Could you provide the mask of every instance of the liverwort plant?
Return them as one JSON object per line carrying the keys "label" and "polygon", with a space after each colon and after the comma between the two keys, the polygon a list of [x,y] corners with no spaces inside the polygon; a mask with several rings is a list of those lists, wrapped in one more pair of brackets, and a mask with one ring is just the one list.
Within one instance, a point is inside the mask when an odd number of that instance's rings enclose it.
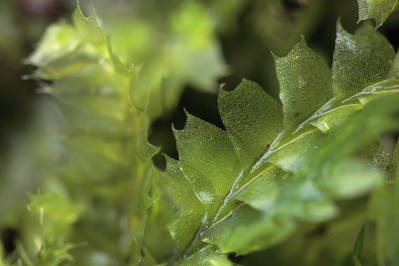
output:
{"label": "liverwort plant", "polygon": [[[40,81],[40,90],[52,98],[53,107],[47,111],[53,114],[57,122],[43,132],[53,148],[41,177],[40,189],[31,195],[27,210],[16,221],[23,236],[16,246],[16,252],[5,257],[0,246],[0,265],[53,266],[73,265],[80,266],[156,266],[301,265],[396,265],[399,243],[397,232],[399,220],[394,209],[398,200],[398,147],[394,150],[386,146],[383,138],[399,128],[399,123],[396,116],[399,109],[399,59],[390,43],[366,21],[354,34],[347,32],[338,22],[334,54],[331,67],[301,39],[286,56],[273,56],[280,91],[278,99],[271,96],[258,83],[244,79],[232,92],[221,88],[218,97],[218,106],[224,130],[186,112],[186,122],[183,129],[173,128],[179,160],[165,155],[166,170],[157,169],[152,159],[160,150],[147,141],[153,120],[174,108],[185,86],[191,84],[208,91],[214,87],[217,78],[226,73],[226,67],[222,60],[211,14],[197,1],[183,1],[170,13],[160,15],[159,20],[149,21],[145,15],[145,8],[132,8],[135,16],[115,18],[104,13],[103,17],[91,9],[87,16],[79,5],[70,22],[62,21],[50,26],[28,62],[38,68],[31,76]],[[397,4],[394,0],[373,1],[359,0],[360,20],[372,18],[378,28]],[[374,227],[370,234],[367,230],[369,223]]]}
{"label": "liverwort plant", "polygon": [[165,222],[172,239],[176,242],[176,248],[171,248],[171,265],[226,265],[224,254],[233,253],[243,255],[275,245],[286,239],[295,231],[299,221],[318,223],[332,219],[340,213],[335,201],[357,197],[372,190],[382,182],[382,171],[369,165],[366,160],[356,157],[353,152],[376,140],[379,134],[399,127],[391,115],[399,108],[397,95],[399,91],[393,49],[384,37],[365,24],[354,35],[347,33],[339,24],[332,68],[328,68],[325,62],[306,46],[304,40],[300,41],[286,57],[276,59],[276,70],[280,85],[280,102],[272,98],[256,83],[244,80],[233,92],[220,91],[219,96],[219,108],[226,131],[188,114],[185,129],[174,130],[179,154],[179,162],[167,157],[167,168],[155,181],[155,206],[152,213],[154,227],[161,227]]}

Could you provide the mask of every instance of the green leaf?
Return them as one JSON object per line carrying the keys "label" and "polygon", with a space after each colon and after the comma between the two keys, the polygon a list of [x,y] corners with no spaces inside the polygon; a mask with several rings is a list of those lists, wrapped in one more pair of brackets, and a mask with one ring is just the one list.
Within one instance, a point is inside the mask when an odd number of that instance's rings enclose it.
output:
{"label": "green leaf", "polygon": [[238,200],[243,201],[247,203],[251,206],[256,209],[267,211],[272,208],[281,192],[280,188],[283,184],[287,177],[287,173],[284,171],[276,167],[270,167],[253,178],[251,182],[246,183],[235,197]]}
{"label": "green leaf", "polygon": [[[27,62],[39,66],[44,66],[50,62],[62,57],[70,53],[76,49],[80,42],[79,36],[77,36],[75,28],[65,22],[59,22],[59,23],[51,25],[46,31],[39,44],[37,49],[34,52],[28,59]],[[55,42],[58,45],[54,45]]]}
{"label": "green leaf", "polygon": [[154,184],[156,188],[160,190],[161,197],[155,205],[156,207],[159,203],[159,209],[165,212],[169,216],[168,227],[172,237],[181,249],[184,249],[194,237],[197,230],[201,225],[206,210],[199,200],[195,195],[193,190],[183,174],[179,162],[167,157],[166,156],[167,169],[159,175]]}
{"label": "green leaf", "polygon": [[72,21],[73,19],[74,24],[80,33],[82,38],[86,39],[88,41],[93,43],[98,44],[104,43],[105,39],[105,32],[101,26],[97,15],[94,6],[90,6],[90,11],[88,16],[85,15],[78,1],[78,7],[74,12],[72,16]]}
{"label": "green leaf", "polygon": [[45,266],[59,265],[72,259],[70,251],[74,246],[66,241],[71,233],[73,224],[77,221],[80,215],[83,210],[82,206],[78,206],[72,203],[70,199],[63,195],[52,193],[40,194],[32,196],[32,200],[28,207],[28,209],[34,217],[36,219],[30,220],[37,222],[28,225],[32,227],[38,226],[41,229],[35,228],[33,238],[37,256],[36,260],[37,265],[47,265]]}
{"label": "green leaf", "polygon": [[342,199],[345,198],[352,198],[367,193],[381,183],[383,175],[382,172],[372,168],[364,162],[352,159],[350,159],[339,163],[335,166],[333,170],[330,174],[328,178],[323,179],[320,183],[322,187],[327,193],[333,197]]}
{"label": "green leaf", "polygon": [[384,36],[377,32],[368,24],[364,24],[354,35],[350,34],[343,29],[340,23],[337,24],[337,35],[333,60],[332,72],[334,93],[337,97],[342,98],[350,96],[360,91],[364,88],[372,84],[385,79],[390,71],[395,55],[394,50]]}
{"label": "green leaf", "polygon": [[247,206],[241,206],[236,210],[225,217],[207,231],[204,241],[209,243],[216,244],[223,253],[235,252],[239,255],[247,254],[256,251],[272,246],[274,244],[279,242],[292,232],[294,228],[294,223],[287,218],[270,215],[266,215],[261,212],[254,210]]}
{"label": "green leaf", "polygon": [[296,44],[292,50],[286,57],[280,58],[276,58],[276,71],[280,86],[280,98],[283,105],[284,115],[284,125],[286,129],[291,129],[305,120],[314,112],[332,97],[331,76],[330,71],[326,63],[315,53],[307,47],[304,38]]}
{"label": "green leaf", "polygon": [[248,165],[258,159],[271,144],[276,135],[281,131],[283,118],[282,115],[281,105],[267,94],[263,90],[257,83],[245,80],[233,91],[229,92],[221,90],[219,96],[219,108],[221,116],[231,142],[238,156],[244,165]]}
{"label": "green leaf", "polygon": [[391,13],[392,13],[396,6],[398,1],[396,0],[358,0],[359,12],[359,21],[360,21],[368,19],[372,19],[375,21],[376,25],[377,28],[381,26],[386,20]]}
{"label": "green leaf", "polygon": [[[284,214],[284,215],[298,219],[302,221],[313,222],[320,222],[328,220],[338,215],[338,209],[334,204],[333,200],[328,197],[317,185],[317,183],[310,179],[287,182],[289,183],[282,187],[282,191],[275,207],[275,212]],[[300,179],[297,175],[293,177]]]}
{"label": "green leaf", "polygon": [[216,249],[212,247],[205,247],[198,252],[196,253],[192,256],[186,259],[183,263],[179,264],[179,266],[233,266],[233,264],[228,260],[226,256]]}
{"label": "green leaf", "polygon": [[303,155],[305,151],[313,150],[318,147],[316,146],[317,140],[324,136],[324,134],[318,130],[310,129],[311,130],[302,131],[301,134],[291,136],[286,142],[282,142],[275,146],[273,145],[272,149],[265,153],[261,159],[257,162],[256,167],[270,163],[275,165],[286,171],[293,172],[297,172],[302,165],[304,156]]}
{"label": "green leaf", "polygon": [[231,186],[235,179],[239,174],[240,168],[240,164],[228,137],[226,132],[213,125],[191,115],[187,114],[187,120],[184,130],[174,130],[175,135],[182,169],[185,176],[193,186],[198,198],[205,204],[214,204],[214,201],[220,201],[228,193]]}

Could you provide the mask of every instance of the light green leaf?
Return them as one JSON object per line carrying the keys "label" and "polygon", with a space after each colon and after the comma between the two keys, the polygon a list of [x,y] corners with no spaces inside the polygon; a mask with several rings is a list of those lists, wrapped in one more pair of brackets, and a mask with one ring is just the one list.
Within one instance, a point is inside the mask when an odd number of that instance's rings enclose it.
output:
{"label": "light green leaf", "polygon": [[181,263],[180,262],[179,266],[233,266],[233,264],[229,261],[225,255],[224,255],[214,247],[207,246],[198,252],[186,259]]}
{"label": "light green leaf", "polygon": [[228,193],[231,186],[235,179],[239,174],[240,168],[240,164],[228,137],[226,132],[213,125],[191,115],[187,114],[187,120],[184,130],[174,130],[182,169],[185,176],[193,186],[198,197],[204,204],[211,204],[222,199]]}
{"label": "light green leaf", "polygon": [[219,108],[222,119],[230,139],[238,156],[245,166],[252,163],[260,157],[270,146],[276,136],[282,129],[282,124],[283,120],[281,106],[277,101],[272,98],[257,84],[250,81],[244,80],[234,91],[230,92],[221,90],[219,96]]}
{"label": "light green leaf", "polygon": [[284,115],[284,127],[289,130],[297,126],[311,115],[332,97],[331,76],[330,71],[326,63],[315,53],[307,47],[304,38],[296,44],[292,50],[286,57],[280,58],[276,58],[276,71],[280,86],[280,98],[283,105]]}
{"label": "light green leaf", "polygon": [[80,44],[81,40],[79,36],[77,36],[76,29],[70,25],[62,21],[58,23],[51,25],[46,31],[39,44],[37,49],[34,52],[27,60],[28,63],[33,64],[39,66],[44,66],[50,62],[62,57],[76,49],[79,44]]}
{"label": "light green leaf", "polygon": [[338,214],[338,209],[333,202],[317,185],[317,184],[310,179],[302,180],[298,177],[294,176],[291,181],[284,186],[282,186],[280,196],[273,211],[289,217],[294,217],[302,221],[313,222],[320,222],[328,220],[334,217]]}
{"label": "light green leaf", "polygon": [[106,37],[105,33],[100,23],[95,9],[94,6],[90,6],[90,11],[88,16],[85,15],[79,3],[78,2],[78,7],[74,12],[72,16],[72,21],[73,19],[74,24],[80,33],[82,38],[88,41],[97,44],[105,43]]}
{"label": "light green leaf", "polygon": [[364,194],[374,188],[382,182],[383,173],[369,166],[364,162],[352,159],[349,159],[342,162],[338,163],[328,177],[324,179],[320,182],[320,186],[332,197],[341,199],[346,198],[352,198]]}
{"label": "light green leaf", "polygon": [[31,202],[28,207],[28,209],[34,217],[31,221],[30,226],[35,234],[32,236],[34,243],[28,243],[35,246],[35,262],[39,265],[44,265],[49,266],[58,265],[72,260],[72,256],[70,254],[70,250],[75,247],[67,240],[73,228],[73,225],[80,217],[83,207],[72,203],[72,202],[67,196],[53,193],[46,194],[41,194],[33,195]]}
{"label": "light green leaf", "polygon": [[58,233],[63,231],[66,235],[70,227],[78,218],[82,210],[82,206],[74,206],[71,202],[66,196],[52,193],[54,194],[43,194],[33,195],[31,202],[28,207],[29,211],[37,218],[41,226],[43,226],[43,230],[44,237],[51,239],[58,239],[64,237]]}
{"label": "light green leaf", "polygon": [[162,191],[160,195],[165,196],[160,198],[158,203],[154,203],[155,205],[159,204],[160,211],[166,212],[169,217],[168,227],[172,237],[181,249],[185,248],[194,236],[197,230],[202,225],[202,219],[205,213],[204,207],[195,195],[190,185],[185,178],[182,172],[179,162],[167,157],[166,156],[167,169],[159,175],[155,182],[155,187]]}
{"label": "light green leaf", "polygon": [[254,208],[260,210],[267,211],[272,208],[275,203],[278,199],[279,193],[281,193],[280,188],[283,184],[282,184],[287,177],[287,173],[276,167],[270,167],[256,176],[252,179],[242,187],[235,197],[238,200],[246,202]]}
{"label": "light green leaf", "polygon": [[271,163],[277,166],[286,171],[293,172],[297,172],[300,167],[302,166],[305,152],[317,149],[317,140],[321,137],[325,135],[318,130],[310,129],[311,130],[302,131],[301,134],[295,135],[291,137],[286,141],[279,143],[278,147],[272,147],[272,149],[265,153],[263,157],[257,163],[257,168],[260,165],[264,165],[268,163]]}
{"label": "light green leaf", "polygon": [[285,217],[282,217],[264,214],[247,206],[240,206],[240,207],[209,229],[205,236],[204,242],[216,244],[223,253],[227,253],[234,252],[240,255],[246,254],[272,246],[274,244],[278,243],[289,235],[293,231],[295,227],[293,222]]}
{"label": "light green leaf", "polygon": [[386,20],[391,13],[392,13],[396,6],[398,1],[396,0],[358,0],[359,12],[359,21],[360,21],[368,19],[372,19],[375,21],[376,25],[377,28],[381,26]]}
{"label": "light green leaf", "polygon": [[365,24],[353,35],[345,31],[342,27],[340,23],[337,24],[337,35],[332,68],[333,85],[334,93],[338,98],[342,98],[350,96],[360,91],[366,87],[376,82],[386,79],[394,60],[394,50],[384,36],[374,30],[369,24]]}

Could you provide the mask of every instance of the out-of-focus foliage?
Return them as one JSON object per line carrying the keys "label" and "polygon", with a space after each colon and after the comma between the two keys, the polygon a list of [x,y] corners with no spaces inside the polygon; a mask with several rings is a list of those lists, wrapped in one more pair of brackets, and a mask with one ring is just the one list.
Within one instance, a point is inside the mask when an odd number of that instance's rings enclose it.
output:
{"label": "out-of-focus foliage", "polygon": [[[392,137],[386,135],[399,128],[395,114],[399,109],[398,57],[388,41],[366,22],[353,34],[347,33],[339,23],[331,69],[323,56],[312,50],[300,36],[312,34],[328,9],[329,1],[242,0],[238,1],[173,1],[115,1],[112,7],[105,1],[94,2],[95,7],[77,8],[70,20],[62,20],[49,27],[28,62],[37,68],[29,78],[36,79],[51,104],[44,106],[36,126],[21,145],[33,151],[23,154],[39,166],[34,169],[41,174],[28,185],[39,182],[39,189],[31,192],[26,210],[18,210],[0,221],[0,226],[17,228],[19,233],[12,253],[0,246],[0,266],[125,265],[210,265],[217,266],[240,265],[344,265],[391,265],[397,260],[397,218],[395,212],[398,147],[393,153]],[[181,130],[173,129],[179,154],[178,160],[165,156],[166,170],[159,170],[151,160],[160,150],[148,142],[152,122],[175,109],[184,88],[188,86],[207,92],[216,91],[218,79],[228,73],[216,33],[222,36],[223,44],[240,31],[243,10],[249,10],[246,25],[257,38],[248,43],[238,35],[237,54],[247,53],[241,71],[246,72],[260,59],[259,48],[274,51],[274,58],[265,56],[261,79],[273,72],[270,64],[274,62],[279,86],[279,101],[256,83],[245,80],[233,91],[219,90],[218,104],[224,130],[187,113],[186,126]],[[372,6],[373,1],[360,1],[360,19],[373,18],[379,27],[392,9],[390,0]],[[14,191],[8,185],[0,195],[1,207],[6,205],[14,192],[28,190],[19,184]],[[32,167],[18,172],[12,164],[5,180],[16,180]],[[17,49],[11,36],[6,49]],[[271,81],[268,92],[273,92]],[[23,158],[21,151],[15,156]]]}
{"label": "out-of-focus foliage", "polygon": [[[55,113],[53,123],[48,132],[42,132],[55,148],[41,174],[41,183],[39,195],[33,197],[28,216],[22,226],[26,238],[19,252],[23,265],[59,265],[73,260],[73,265],[120,265],[127,263],[135,265],[144,259],[150,266],[152,259],[143,248],[143,236],[146,226],[146,213],[151,204],[149,189],[156,169],[151,160],[157,149],[147,142],[149,127],[151,121],[175,105],[184,86],[191,83],[205,90],[215,90],[217,78],[226,71],[213,30],[213,23],[207,12],[198,2],[190,1],[184,3],[158,21],[152,21],[143,16],[120,16],[121,20],[111,19],[107,24],[107,13],[101,23],[94,10],[89,10],[90,16],[85,16],[80,8],[75,11],[72,24],[62,21],[49,27],[39,45],[28,61],[39,68],[31,76],[36,79],[52,81],[41,86],[41,91],[54,97],[56,105],[46,111]],[[78,222],[79,230],[74,230],[75,222]],[[35,219],[40,226],[33,227]],[[74,245],[81,246],[74,251]]]}

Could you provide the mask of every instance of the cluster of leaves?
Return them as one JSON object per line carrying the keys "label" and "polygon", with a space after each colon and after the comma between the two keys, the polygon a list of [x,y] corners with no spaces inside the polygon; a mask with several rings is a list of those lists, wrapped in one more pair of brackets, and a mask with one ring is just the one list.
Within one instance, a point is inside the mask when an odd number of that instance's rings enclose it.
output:
{"label": "cluster of leaves", "polygon": [[[374,101],[378,97],[398,94],[398,84],[393,49],[385,39],[366,24],[353,35],[345,32],[339,24],[333,65],[331,72],[325,63],[301,41],[285,58],[276,58],[276,69],[280,84],[280,94],[281,104],[269,96],[255,83],[245,81],[233,92],[221,91],[219,95],[219,107],[226,132],[188,114],[184,130],[175,130],[180,161],[175,161],[167,157],[167,170],[161,174],[154,185],[155,197],[152,232],[166,223],[170,234],[181,251],[176,253],[176,248],[171,249],[172,261],[184,261],[181,265],[225,265],[212,262],[215,256],[231,253],[243,255],[272,246],[284,240],[294,232],[297,221],[322,222],[335,217],[339,211],[333,201],[356,197],[369,191],[382,181],[382,173],[352,154],[375,140],[376,136],[388,130],[397,129],[398,123],[390,116],[398,109],[396,97]],[[202,252],[215,252],[205,264]],[[377,162],[384,165],[387,158],[383,156]],[[171,245],[167,243],[161,250],[165,251]]]}
{"label": "cluster of leaves", "polygon": [[[39,193],[32,195],[28,210],[18,222],[24,237],[17,245],[17,252],[2,261],[0,248],[0,265],[142,265],[223,266],[234,265],[227,254],[245,255],[271,248],[286,255],[274,260],[281,265],[291,265],[294,260],[300,265],[359,265],[388,264],[397,261],[398,238],[395,233],[399,223],[394,207],[398,200],[397,176],[398,153],[385,146],[380,135],[399,129],[399,124],[393,115],[399,110],[399,57],[386,39],[367,23],[351,35],[338,24],[332,69],[301,39],[285,57],[275,56],[275,66],[280,87],[279,101],[269,95],[256,83],[245,80],[233,91],[220,90],[218,104],[225,131],[189,114],[183,130],[174,129],[179,155],[179,161],[165,156],[166,170],[158,170],[150,160],[159,150],[147,142],[151,121],[175,106],[184,86],[188,83],[211,91],[217,78],[226,72],[214,34],[212,20],[200,4],[188,0],[172,12],[150,21],[145,18],[145,9],[122,7],[138,16],[117,16],[105,12],[98,17],[92,9],[86,17],[80,7],[74,12],[72,24],[62,21],[49,28],[29,62],[39,69],[31,76],[43,82],[40,90],[52,96],[55,104],[45,111],[53,114],[45,132],[48,161],[43,168]],[[376,224],[371,236],[363,228],[356,242],[353,235],[338,240],[339,244],[327,259],[324,248],[331,250],[327,243],[317,250],[304,248],[312,242],[305,237],[321,224],[330,232],[358,232],[364,223]],[[384,21],[397,1],[359,1],[360,19],[374,18],[378,27]],[[343,204],[360,198],[360,210],[354,215],[345,215],[353,206]],[[253,266],[258,257],[244,256],[240,264]],[[370,236],[375,244],[370,247],[376,255],[368,253],[365,245]],[[299,251],[286,253],[293,243]],[[260,254],[264,261],[271,254]],[[368,197],[371,193],[372,197],[369,208]],[[314,242],[323,243],[319,237]]]}

